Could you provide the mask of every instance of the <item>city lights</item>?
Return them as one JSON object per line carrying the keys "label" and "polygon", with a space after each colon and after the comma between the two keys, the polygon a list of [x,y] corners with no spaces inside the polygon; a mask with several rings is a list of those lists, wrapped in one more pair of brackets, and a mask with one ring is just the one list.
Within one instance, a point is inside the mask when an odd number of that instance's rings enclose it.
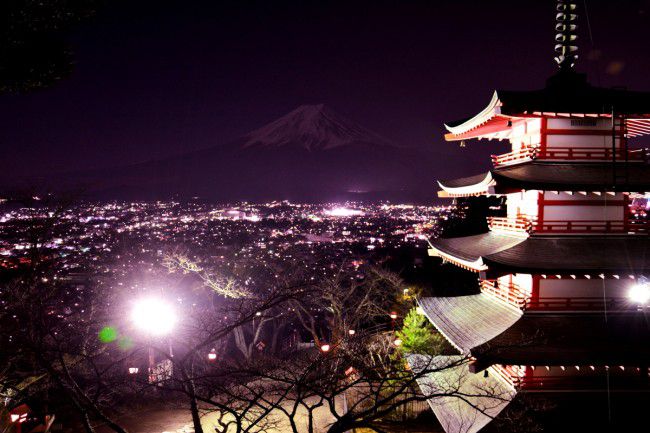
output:
{"label": "city lights", "polygon": [[327,215],[337,217],[344,217],[359,216],[364,214],[361,210],[352,209],[344,207],[337,207],[330,210],[326,210],[324,213]]}

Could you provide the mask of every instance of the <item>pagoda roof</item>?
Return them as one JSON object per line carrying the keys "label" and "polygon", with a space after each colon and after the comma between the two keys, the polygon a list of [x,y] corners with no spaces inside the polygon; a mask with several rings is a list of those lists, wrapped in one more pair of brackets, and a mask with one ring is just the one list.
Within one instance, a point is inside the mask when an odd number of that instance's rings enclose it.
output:
{"label": "pagoda roof", "polygon": [[444,238],[439,238],[431,241],[431,245],[439,257],[464,267],[478,271],[488,269],[483,259],[501,251],[507,250],[526,240],[523,236],[513,235],[491,232],[466,237]]}
{"label": "pagoda roof", "polygon": [[441,258],[476,271],[492,270],[508,272],[516,272],[558,274],[593,273],[599,274],[604,272],[638,274],[650,270],[650,237],[639,235],[584,235],[538,236],[520,237],[492,231],[478,235],[452,238],[439,238],[431,241],[432,248]]}
{"label": "pagoda roof", "polygon": [[491,340],[515,324],[522,317],[522,311],[499,300],[494,297],[484,293],[474,295],[445,297],[431,297],[421,298],[418,303],[429,320],[446,339],[462,353],[468,354],[474,347],[479,346]]}
{"label": "pagoda roof", "polygon": [[650,324],[645,313],[641,311],[598,313],[526,313],[512,326],[496,337],[474,348],[471,353],[483,362],[517,365],[564,365],[569,366],[590,364],[595,365],[625,366],[646,365],[650,359]]}
{"label": "pagoda roof", "polygon": [[[650,191],[650,164],[640,162],[620,163],[602,162],[596,163],[574,162],[547,162],[534,160],[518,164],[498,167],[486,173],[452,180],[443,180],[438,182],[443,191],[450,196],[466,196],[486,194],[502,194],[522,190],[581,191],[616,191],[639,192]],[[625,181],[614,182],[615,170],[617,177],[622,178],[626,175]]]}
{"label": "pagoda roof", "polygon": [[494,372],[486,377],[482,374],[474,374],[469,371],[469,360],[462,356],[441,356],[409,355],[406,359],[414,372],[432,369],[430,374],[421,374],[415,379],[423,394],[428,397],[429,404],[446,433],[476,433],[493,420],[512,400],[516,395],[516,391],[506,384],[500,377],[498,373]]}
{"label": "pagoda roof", "polygon": [[493,177],[492,172],[488,172],[472,176],[450,180],[437,181],[439,185],[448,196],[457,197],[484,195],[495,191],[496,182]]}
{"label": "pagoda roof", "polygon": [[432,297],[422,298],[419,303],[428,319],[449,342],[466,356],[476,357],[483,365],[496,364],[521,365],[583,365],[587,362],[593,365],[642,365],[650,360],[650,326],[643,312],[585,313],[557,312],[523,312],[486,293],[451,297]]}
{"label": "pagoda roof", "polygon": [[[496,90],[488,105],[480,112],[472,117],[446,123],[445,127],[450,133],[445,136],[447,140],[459,140],[471,138],[488,137],[496,132],[506,130],[512,126],[508,124],[508,120],[530,117],[553,117],[557,116],[572,117],[594,116],[599,117],[611,117],[612,112],[616,115],[624,115],[632,120],[650,118],[650,92],[638,92],[622,89],[594,87],[587,82],[585,75],[569,71],[561,71],[547,81],[547,86],[539,90],[525,91],[514,91]],[[647,123],[634,122],[631,126],[636,131],[640,126],[640,132],[632,135],[641,135]]]}

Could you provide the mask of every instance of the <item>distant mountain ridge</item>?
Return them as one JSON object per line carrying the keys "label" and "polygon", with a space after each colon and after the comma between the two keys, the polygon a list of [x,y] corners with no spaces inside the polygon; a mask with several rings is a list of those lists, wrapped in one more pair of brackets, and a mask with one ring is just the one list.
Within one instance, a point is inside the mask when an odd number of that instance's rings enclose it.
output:
{"label": "distant mountain ridge", "polygon": [[284,116],[244,136],[244,141],[243,147],[260,146],[277,146],[298,145],[309,150],[325,150],[360,142],[392,146],[390,141],[371,131],[343,117],[323,104],[316,105],[302,105]]}
{"label": "distant mountain ridge", "polygon": [[435,197],[435,178],[457,177],[454,167],[467,164],[465,160],[436,153],[432,147],[424,149],[398,146],[377,134],[345,118],[322,104],[301,106],[284,116],[229,143],[170,157],[107,169],[74,172],[45,178],[42,182],[64,191],[82,191],[88,198],[111,199],[159,199],[199,197],[214,201],[249,200],[253,201],[287,199],[297,201],[312,201],[358,199],[428,202]]}

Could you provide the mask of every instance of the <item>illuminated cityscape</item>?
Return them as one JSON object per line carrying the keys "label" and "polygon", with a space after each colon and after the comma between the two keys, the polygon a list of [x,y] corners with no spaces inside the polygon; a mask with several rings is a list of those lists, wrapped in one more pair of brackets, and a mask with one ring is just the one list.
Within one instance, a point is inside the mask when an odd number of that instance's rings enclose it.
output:
{"label": "illuminated cityscape", "polygon": [[648,430],[645,414],[650,404],[650,71],[650,1],[524,0],[434,2],[429,0],[233,1],[205,0],[13,0],[0,3],[0,322],[0,433],[616,433]]}

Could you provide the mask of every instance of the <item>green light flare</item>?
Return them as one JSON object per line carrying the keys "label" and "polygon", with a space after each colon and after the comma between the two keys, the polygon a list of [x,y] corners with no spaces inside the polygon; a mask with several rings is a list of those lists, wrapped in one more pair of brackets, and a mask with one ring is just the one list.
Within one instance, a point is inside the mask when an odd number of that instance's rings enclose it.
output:
{"label": "green light flare", "polygon": [[117,331],[114,327],[106,326],[100,330],[98,334],[99,340],[103,343],[109,343],[115,341],[117,338]]}

